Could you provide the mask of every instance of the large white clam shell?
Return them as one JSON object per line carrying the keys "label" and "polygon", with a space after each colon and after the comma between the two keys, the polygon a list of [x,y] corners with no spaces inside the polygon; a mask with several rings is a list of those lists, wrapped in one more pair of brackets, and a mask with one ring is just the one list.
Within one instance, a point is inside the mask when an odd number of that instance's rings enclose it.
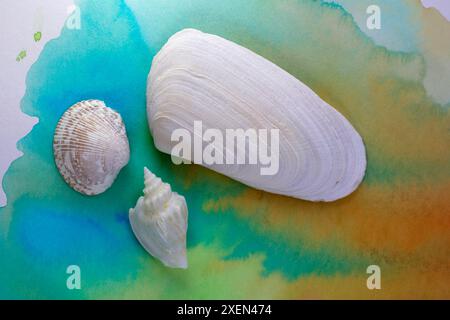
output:
{"label": "large white clam shell", "polygon": [[188,212],[186,202],[184,197],[172,191],[170,185],[163,182],[146,168],[144,168],[144,183],[145,181],[144,195],[139,198],[134,209],[129,209],[129,217],[132,229],[136,237],[144,248],[153,256],[160,260],[164,265],[174,268],[187,268],[186,240]]}
{"label": "large white clam shell", "polygon": [[[262,175],[258,165],[204,165],[210,168],[255,188],[275,193],[313,201],[331,201],[345,197],[355,190],[364,177],[366,162],[365,149],[361,137],[347,120],[303,83],[271,62],[243,47],[217,36],[190,29],[186,29],[174,35],[154,58],[148,80],[147,97],[147,110],[150,129],[156,146],[159,150],[170,154],[175,143],[170,140],[174,129],[185,128],[193,134],[193,122],[201,119],[204,129],[217,128],[223,132],[227,129],[279,129],[279,172],[275,175]],[[223,154],[231,151],[224,146]]]}
{"label": "large white clam shell", "polygon": [[128,140],[124,124],[120,115],[115,111],[107,107],[102,101],[94,100],[90,100],[77,103],[68,109],[63,115],[59,121],[54,134],[53,148],[55,161],[59,171],[67,183],[78,192],[87,195],[96,195],[102,193],[110,187],[120,171],[129,161],[130,152]]}

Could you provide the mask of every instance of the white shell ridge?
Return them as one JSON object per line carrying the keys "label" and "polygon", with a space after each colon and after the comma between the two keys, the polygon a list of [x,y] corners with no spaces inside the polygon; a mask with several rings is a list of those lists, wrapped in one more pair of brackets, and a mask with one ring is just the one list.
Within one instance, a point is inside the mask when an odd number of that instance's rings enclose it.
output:
{"label": "white shell ridge", "polygon": [[125,126],[119,113],[106,106],[101,100],[86,100],[78,103],[69,108],[63,115],[59,121],[54,134],[53,149],[55,162],[59,171],[67,183],[78,192],[87,195],[97,195],[108,189],[113,183],[122,168],[128,163],[130,155],[129,143],[127,138]]}
{"label": "white shell ridge", "polygon": [[[261,165],[239,164],[230,165],[218,164],[200,164],[257,189],[311,201],[333,201],[347,196],[356,189],[364,177],[366,166],[366,155],[363,140],[347,119],[300,81],[273,63],[243,47],[220,37],[191,29],[187,29],[174,34],[154,58],[147,85],[147,110],[149,125],[156,146],[160,151],[177,156],[171,152],[177,143],[170,140],[175,129],[185,129],[194,136],[194,121],[201,121],[204,129],[219,129],[225,137],[226,129],[279,129],[279,171],[274,175],[261,175]],[[229,153],[224,143],[222,155]],[[203,136],[203,144],[208,143]]]}
{"label": "white shell ridge", "polygon": [[145,182],[144,195],[139,198],[134,209],[129,209],[129,217],[132,229],[136,237],[147,252],[159,260],[168,267],[184,269],[188,267],[186,248],[187,221],[188,213],[186,202],[184,197],[172,191],[170,185],[163,182],[146,168],[144,168],[144,178]]}

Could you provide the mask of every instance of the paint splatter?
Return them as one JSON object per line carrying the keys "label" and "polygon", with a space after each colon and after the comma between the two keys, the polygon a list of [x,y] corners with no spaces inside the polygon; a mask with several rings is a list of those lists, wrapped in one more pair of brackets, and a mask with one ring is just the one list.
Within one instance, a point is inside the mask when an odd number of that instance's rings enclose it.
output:
{"label": "paint splatter", "polygon": [[17,55],[16,60],[18,62],[19,62],[26,58],[27,54],[26,50],[23,50]]}
{"label": "paint splatter", "polygon": [[33,37],[34,37],[34,41],[37,42],[39,42],[42,38],[42,33],[40,32],[36,32]]}

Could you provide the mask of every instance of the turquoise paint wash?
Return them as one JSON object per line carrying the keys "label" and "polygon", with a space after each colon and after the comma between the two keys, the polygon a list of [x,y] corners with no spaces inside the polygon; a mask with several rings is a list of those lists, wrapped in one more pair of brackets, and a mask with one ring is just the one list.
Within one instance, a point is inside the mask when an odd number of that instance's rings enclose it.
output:
{"label": "turquoise paint wash", "polygon": [[[142,30],[133,13],[124,1],[79,1],[83,21],[81,30],[63,30],[59,38],[48,43],[41,55],[28,74],[26,94],[22,102],[23,112],[40,118],[39,124],[19,144],[24,156],[13,163],[4,180],[5,189],[8,196],[8,206],[0,210],[1,239],[0,244],[0,298],[86,298],[85,291],[69,291],[66,287],[66,266],[73,264],[79,265],[82,271],[82,286],[90,289],[90,297],[102,298],[95,295],[95,289],[114,283],[126,287],[128,282],[136,280],[142,270],[159,267],[159,262],[148,255],[139,245],[130,229],[128,221],[128,209],[134,206],[143,189],[143,167],[147,166],[186,198],[189,209],[188,245],[190,250],[200,244],[217,246],[230,253],[225,259],[245,259],[254,254],[263,254],[264,275],[277,271],[292,280],[304,275],[313,273],[324,274],[348,273],[366,264],[362,258],[345,253],[335,253],[332,248],[303,248],[302,243],[291,243],[286,236],[270,231],[270,227],[261,231],[255,230],[248,219],[240,218],[231,210],[221,210],[217,213],[208,213],[201,210],[206,200],[242,194],[248,187],[197,166],[174,166],[169,157],[155,149],[147,124],[145,105],[146,80],[153,57],[170,34],[165,27],[174,26],[170,31],[191,26],[190,18],[182,13],[189,5],[180,5],[177,16],[165,15],[162,6],[147,16],[148,22],[158,18],[158,23],[144,33],[159,40],[154,42],[144,40]],[[106,104],[121,113],[127,128],[131,151],[131,162],[123,169],[111,189],[97,197],[85,197],[68,187],[59,174],[53,161],[52,138],[58,120],[65,110],[77,101],[93,98],[103,100]],[[231,2],[220,1],[225,14],[203,24],[217,30],[223,26],[226,31],[233,13]],[[183,281],[183,271],[167,270],[168,281]],[[258,4],[254,1],[243,6],[243,17],[250,21],[252,8]]]}

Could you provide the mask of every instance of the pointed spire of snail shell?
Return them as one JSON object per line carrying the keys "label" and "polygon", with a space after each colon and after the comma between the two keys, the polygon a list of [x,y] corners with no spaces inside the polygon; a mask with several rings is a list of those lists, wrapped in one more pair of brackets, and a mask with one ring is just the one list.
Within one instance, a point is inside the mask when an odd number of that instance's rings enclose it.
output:
{"label": "pointed spire of snail shell", "polygon": [[172,191],[170,185],[164,182],[146,168],[144,168],[144,195],[139,198],[135,207],[129,211],[129,217],[132,229],[136,237],[145,250],[153,256],[161,261],[166,266],[174,268],[187,268],[186,238],[188,209],[184,197]]}

